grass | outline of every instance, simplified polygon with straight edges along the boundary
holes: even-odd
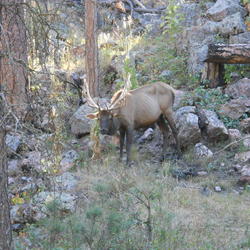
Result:
[[[158,164],[154,165],[139,163],[131,167],[127,167],[117,162],[116,152],[112,151],[103,157],[101,162],[96,161],[90,162],[88,166],[82,167],[77,169],[80,180],[76,191],[80,196],[76,213],[59,219],[51,217],[41,223],[26,230],[25,234],[36,247],[29,249],[241,249],[249,249],[249,237],[250,215],[249,211],[250,197],[247,190],[240,195],[232,191],[235,186],[235,180],[225,180],[211,173],[204,177],[196,177],[185,180],[179,181],[170,176],[168,171],[172,166],[172,162],[166,162],[162,165]],[[220,194],[212,191],[215,185],[221,186],[223,190]],[[204,195],[202,191],[203,187],[208,187],[211,191],[210,195]],[[150,213],[150,224],[152,228],[152,240],[149,240],[150,231],[148,226]],[[54,234],[52,247],[48,239],[52,232]],[[37,231],[39,235],[33,235]],[[85,238],[89,236],[89,242]],[[19,243],[19,249],[23,249]],[[39,240],[39,248],[37,243]]]

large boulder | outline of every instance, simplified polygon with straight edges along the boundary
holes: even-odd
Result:
[[[80,137],[90,133],[91,127],[94,121],[88,118],[87,119],[87,114],[95,112],[94,108],[91,107],[86,104],[81,106],[80,106],[70,119],[69,124],[70,122],[71,131],[75,136]]]
[[[215,4],[210,8],[209,8],[207,12],[207,16],[216,22],[221,21],[228,16],[229,16],[238,12],[244,17],[247,13],[246,9],[241,6],[239,0],[217,0]]]
[[[250,112],[250,99],[242,98],[237,98],[239,99],[234,99],[225,104],[223,104],[220,108],[220,114],[224,115],[231,118],[232,119],[238,119],[244,114],[247,112]]]
[[[198,123],[198,117],[195,112],[195,107],[193,106],[186,106],[179,109],[175,112],[175,118],[176,124],[178,131],[178,137],[181,147],[185,148],[191,145],[195,144],[199,142],[201,138],[201,134],[200,129]]]
[[[88,118],[87,116],[89,113],[93,113],[97,111],[96,110],[88,105],[86,102],[85,104],[80,106],[70,119],[69,123],[70,123],[71,130],[72,134],[73,134],[78,137],[81,137],[90,133],[91,128],[94,122],[94,121]],[[96,98],[93,100],[97,103],[102,107],[104,107],[108,105],[108,103],[107,99],[103,98],[98,99]]]
[[[227,140],[229,135],[228,132],[228,131],[222,121],[220,120],[219,119],[217,115],[214,111],[208,110],[203,109],[202,111],[204,115],[207,122],[205,129],[205,131],[209,141],[220,141]]]
[[[242,98],[242,97],[246,98],[250,98],[250,79],[246,78],[244,78],[235,83],[230,85],[225,89],[225,93],[231,97],[236,99],[237,98]]]
[[[240,13],[240,12],[235,13],[235,14],[228,16],[220,22],[218,22],[208,21],[204,26],[205,32],[208,33],[214,33],[224,35],[237,35],[237,34],[245,32],[247,29],[241,14]]]
[[[229,43],[232,44],[250,44],[250,32],[243,32],[245,33],[241,33],[237,35],[234,35],[230,36]]]

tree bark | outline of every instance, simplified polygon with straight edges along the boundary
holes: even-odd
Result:
[[[249,64],[250,62],[250,44],[231,44],[227,45],[221,44],[210,44],[208,48],[208,52],[207,57],[205,61],[206,62],[233,64]]]
[[[24,0],[1,0],[0,9],[0,20],[1,24],[0,37],[0,49],[1,53],[0,62],[0,86],[1,90],[5,92],[8,102],[12,105],[15,112],[19,118],[23,118],[25,116],[27,105],[26,87],[27,85],[27,73],[26,66],[28,61],[27,56],[27,46],[26,31],[24,21],[24,11],[23,6]]]
[[[86,68],[87,82],[89,89],[90,95],[94,97],[99,95],[99,87],[98,66],[98,55],[97,34],[97,15],[96,0],[86,0],[85,3],[85,29],[86,35],[85,33],[86,41],[86,59],[85,63]]]
[[[10,214],[10,208],[8,196],[8,185],[7,164],[7,159],[5,143],[5,135],[6,133],[5,128],[3,123],[2,125],[2,118],[0,121],[1,122],[0,129],[0,249],[8,250],[11,249],[12,237],[11,225]],[[4,117],[5,110],[4,108],[4,104],[2,99],[0,95],[0,118]]]

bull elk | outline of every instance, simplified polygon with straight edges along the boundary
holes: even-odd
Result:
[[[126,163],[130,164],[131,149],[133,133],[133,130],[140,128],[147,127],[155,123],[157,123],[163,135],[163,160],[167,144],[167,140],[168,126],[164,118],[166,118],[174,136],[176,143],[178,154],[180,154],[180,150],[175,123],[173,117],[173,109],[172,109],[175,97],[173,88],[167,84],[162,82],[157,82],[152,84],[143,86],[133,90],[128,91],[126,85],[123,89],[116,92],[111,99],[110,105],[102,109],[91,97],[86,83],[85,85],[86,91],[86,98],[89,106],[91,106],[97,109],[97,113],[88,114],[87,117],[91,119],[99,119],[100,125],[100,130],[101,134],[114,135],[119,129],[120,135],[120,160],[122,160],[123,154],[123,149],[125,137],[126,137],[126,147],[127,159]]]

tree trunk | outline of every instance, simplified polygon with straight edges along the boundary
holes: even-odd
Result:
[[[222,44],[210,44],[208,48],[208,53],[205,62],[221,63],[232,64],[249,64],[250,62],[250,44],[230,44],[226,45]]]
[[[4,125],[3,123],[0,127],[0,249],[8,250],[11,249],[12,235],[11,227],[10,214],[10,208],[8,196],[8,191],[7,184],[8,186],[7,165],[7,160],[5,142],[5,134],[6,134]],[[4,105],[2,99],[0,95],[0,118],[4,117]],[[1,120],[0,120],[1,123],[3,121]]]
[[[86,66],[87,82],[91,96],[98,96],[99,94],[99,88],[98,67],[98,56],[97,35],[97,15],[96,0],[86,0],[85,3],[85,29],[86,35],[85,33],[86,43]]]
[[[27,84],[27,71],[26,67],[27,63],[27,46],[26,31],[24,21],[24,13],[23,4],[24,0],[1,0],[0,9],[0,20],[1,24],[0,43],[0,50],[1,54],[0,61],[0,85],[1,91],[4,91],[8,102],[12,105],[15,112],[19,118],[23,118],[26,112],[27,104],[26,88]]]

